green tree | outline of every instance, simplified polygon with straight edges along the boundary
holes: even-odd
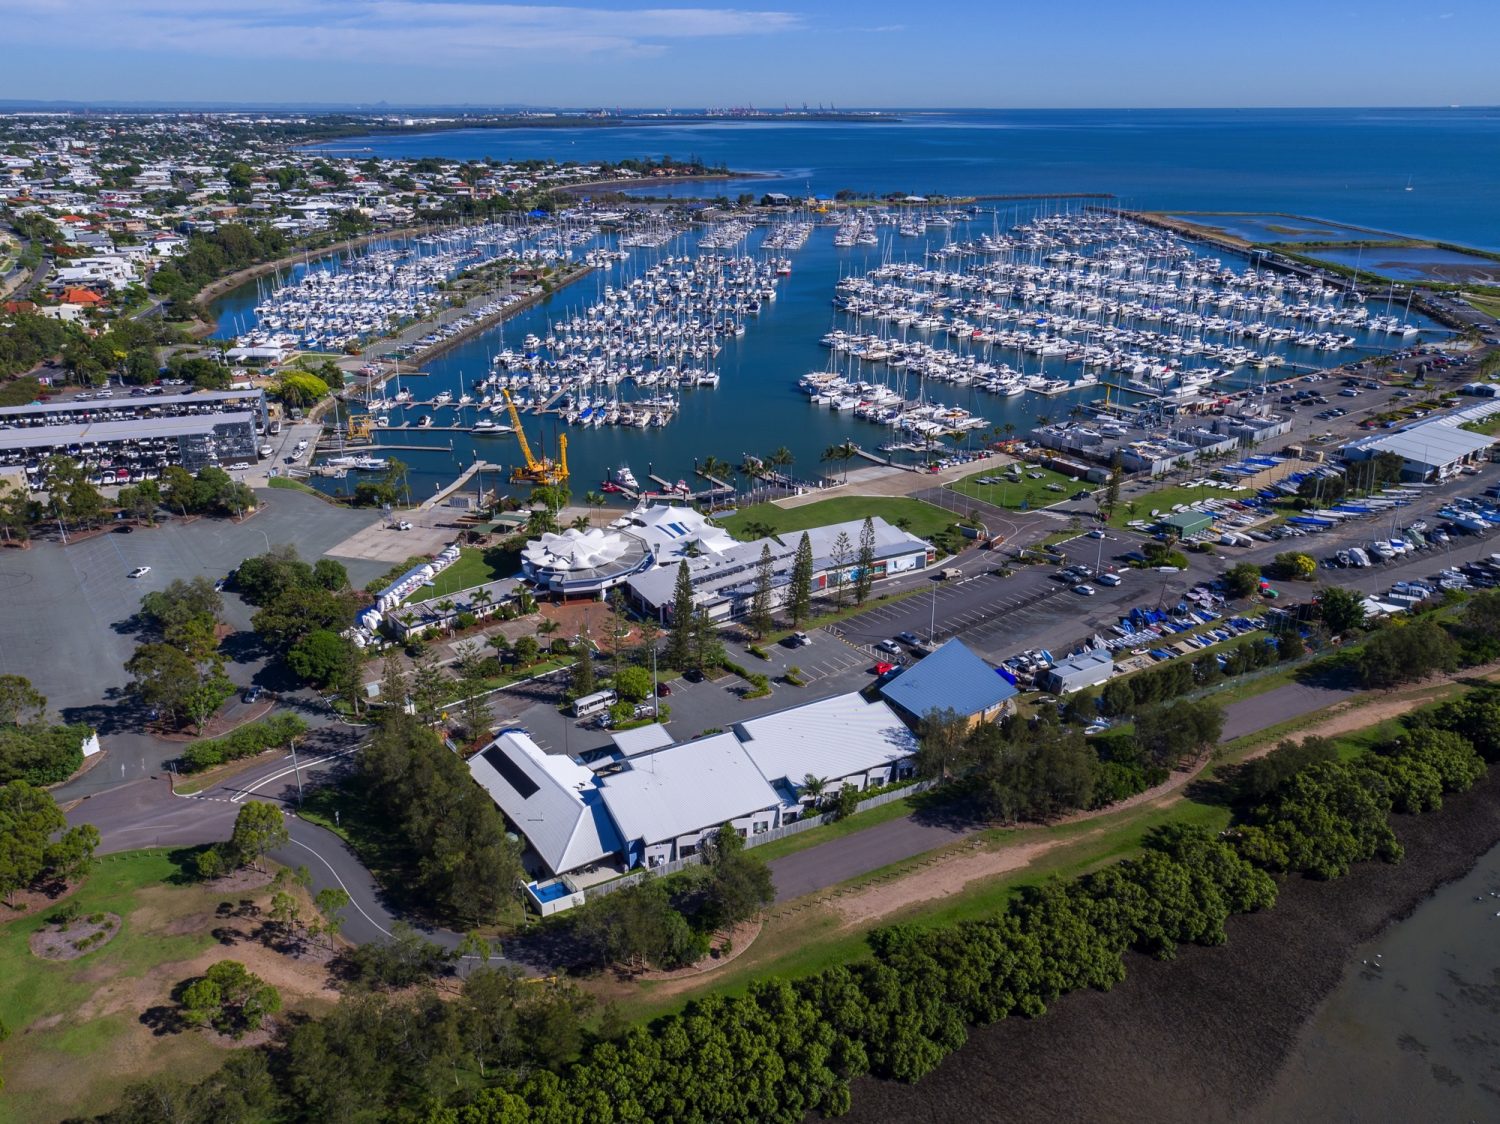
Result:
[[[622,669],[614,678],[614,688],[620,697],[631,702],[641,702],[650,696],[652,688],[651,675],[645,667],[631,666]]]
[[[854,559],[854,547],[847,534],[841,530],[836,537],[830,552],[830,559],[832,566],[828,579],[834,590],[836,608],[842,607],[845,586],[849,576],[849,569]]]
[[[580,638],[578,655],[574,663],[570,678],[570,689],[575,698],[586,696],[596,691],[596,680],[594,663],[590,646]]]
[[[876,567],[875,532],[872,519],[867,516],[864,520],[861,528],[854,580],[854,597],[856,604],[863,604],[868,598],[872,588]]]
[[[81,876],[88,869],[99,840],[97,829],[87,824],[69,828],[52,795],[19,779],[0,787],[0,895],[10,902],[15,892],[46,879],[65,882]]]
[[[26,721],[38,720],[46,713],[47,699],[33,687],[29,679],[19,675],[6,674],[0,676],[0,724],[19,725]]]
[[[320,587],[335,593],[350,587],[349,575],[343,564],[331,558],[321,558],[313,566],[313,579]]]
[[[1359,653],[1358,667],[1361,684],[1368,688],[1390,688],[1421,679],[1434,672],[1454,670],[1458,661],[1457,646],[1444,628],[1430,617],[1410,622],[1392,621],[1369,637]]]
[[[1317,561],[1311,556],[1303,552],[1288,551],[1277,554],[1273,560],[1277,575],[1284,580],[1311,580],[1317,574]]]
[[[679,563],[675,586],[672,613],[664,656],[667,664],[679,670],[685,670],[694,667],[694,633],[695,611],[692,579],[687,563],[683,561]]]
[[[299,678],[318,687],[327,688],[349,681],[351,664],[357,665],[358,657],[353,644],[336,633],[323,629],[318,629],[307,634],[297,641],[287,653],[287,664]]]
[[[763,544],[761,554],[757,565],[755,586],[746,620],[747,626],[758,641],[765,638],[773,626],[772,602],[773,596],[774,564],[769,544]]]
[[[237,961],[223,960],[210,966],[203,977],[189,984],[182,993],[183,1017],[193,1025],[208,1026],[236,1038],[260,1028],[266,1016],[281,1010],[280,993]]]
[[[810,615],[814,564],[811,543],[805,531],[799,541],[794,559],[786,605],[786,609],[794,627],[800,626]]]
[[[715,928],[723,928],[747,919],[774,900],[775,893],[771,874],[766,864],[747,850],[738,831],[726,823],[720,827],[705,849],[705,859],[708,875],[705,890],[706,923]]]
[[[290,837],[282,812],[276,805],[259,801],[246,801],[238,811],[229,843],[229,849],[237,865],[252,864],[259,870],[259,859],[270,851],[287,844]]]
[[[1321,618],[1330,633],[1337,635],[1349,633],[1363,627],[1365,622],[1364,595],[1357,590],[1326,586],[1319,589],[1316,600]]]
[[[1259,567],[1252,563],[1242,562],[1230,568],[1224,575],[1226,591],[1232,598],[1243,598],[1252,596],[1258,592],[1261,579],[1261,572]]]

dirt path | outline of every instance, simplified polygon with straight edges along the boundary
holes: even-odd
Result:
[[[971,842],[968,854],[939,853],[916,869],[894,877],[889,881],[866,886],[835,897],[830,903],[842,920],[844,928],[863,925],[883,918],[917,903],[951,896],[962,892],[970,883],[1024,868],[1042,855],[1073,840],[1050,839],[1031,842],[996,850],[984,849],[979,841]],[[1097,830],[1079,838],[1087,838],[1099,834]]]
[[[985,850],[979,840],[970,841],[967,853],[948,849],[932,854],[915,868],[874,884],[828,894],[812,900],[818,905],[830,905],[839,916],[844,927],[861,926],[899,912],[911,905],[960,893],[972,882],[1022,869],[1051,850],[1078,841],[1050,839]],[[1430,680],[1405,692],[1382,697],[1355,696],[1330,708],[1329,717],[1295,732],[1298,739],[1310,736],[1335,737],[1379,724],[1412,711],[1439,698],[1457,679],[1494,678],[1500,673],[1499,662]],[[1185,769],[1177,770],[1163,783],[1102,809],[1079,811],[1037,827],[1088,821],[1145,807],[1164,808],[1182,799],[1182,790],[1214,760],[1207,754]],[[1269,739],[1239,759],[1252,760],[1269,754],[1277,743]],[[1097,835],[1102,827],[1077,838],[1086,840]]]

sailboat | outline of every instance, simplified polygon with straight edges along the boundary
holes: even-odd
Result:
[[[1404,189],[1407,193],[1413,191],[1412,176],[1409,175],[1407,184]]]

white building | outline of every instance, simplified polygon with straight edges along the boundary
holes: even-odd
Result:
[[[918,742],[888,705],[849,692],[736,724],[728,731],[674,744],[663,726],[649,726],[615,735],[616,751],[587,767],[567,757],[546,755],[523,733],[508,730],[469,762],[474,779],[487,790],[513,826],[530,842],[536,865],[556,876],[607,862],[623,868],[653,867],[698,854],[706,839],[728,823],[749,840],[798,819],[806,812],[806,778],[817,777],[827,794],[849,786],[861,791],[912,775]]]

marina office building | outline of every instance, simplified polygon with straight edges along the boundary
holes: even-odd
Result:
[[[771,549],[773,606],[786,597],[801,531],[785,533],[781,541],[769,537],[741,543],[692,508],[660,504],[640,507],[610,524],[609,529],[568,530],[531,541],[523,552],[523,573],[540,591],[565,598],[596,598],[621,585],[637,609],[665,621],[670,615],[680,563],[686,563],[693,581],[695,602],[717,621],[736,619],[747,612],[754,593],[763,546]],[[814,557],[813,593],[824,592],[839,573],[846,584],[853,581],[863,519],[806,530]],[[874,533],[874,580],[927,567],[936,557],[929,543],[876,517],[871,520]],[[841,532],[851,545],[848,559],[837,557]]]
[[[471,773],[530,845],[527,861],[534,873],[561,875],[603,865],[650,868],[697,854],[705,839],[727,822],[749,839],[796,820],[808,812],[807,776],[817,777],[831,793],[848,786],[861,790],[913,775],[917,740],[888,705],[851,692],[738,723],[719,733],[675,744],[663,726],[655,725],[615,735],[616,749],[588,766],[567,756],[546,754],[523,730],[506,730],[469,761]]]

